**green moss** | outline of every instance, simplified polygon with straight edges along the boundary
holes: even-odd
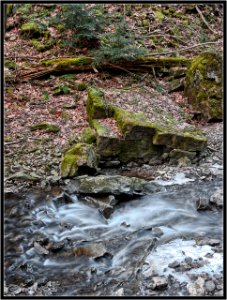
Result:
[[[25,4],[21,5],[21,6],[17,8],[17,13],[25,14],[29,14],[31,10],[32,6],[32,4]]]
[[[86,57],[80,56],[82,57],[72,58],[60,58],[44,60],[42,62],[43,65],[48,66],[55,67],[56,72],[57,71],[64,70],[64,69],[68,71],[76,66],[76,70],[86,70],[86,65],[88,70],[89,68],[90,70],[90,65],[93,60],[92,58]]]
[[[160,11],[156,11],[155,14],[156,19],[161,20],[163,20],[165,18],[164,14]]]
[[[30,125],[30,129],[31,131],[38,130],[44,130],[46,132],[52,132],[54,133],[59,132],[60,128],[57,125],[48,123],[46,122],[40,122],[42,123],[35,124],[31,126]]]
[[[138,61],[142,61],[149,62],[155,66],[161,67],[166,66],[188,66],[191,62],[192,60],[187,58],[177,57],[144,57],[140,57],[139,56]],[[153,37],[153,42],[155,39],[155,37]],[[160,39],[156,40],[159,41],[159,40]]]
[[[9,135],[5,135],[7,136],[4,136],[4,141],[7,142],[12,142],[13,141],[13,137]]]
[[[115,107],[114,110],[114,117],[121,132],[124,136],[124,138],[138,138],[145,135],[146,136],[148,135],[152,137],[159,128],[159,125],[154,123],[148,122],[146,117],[144,114],[140,113],[134,113]]]
[[[43,29],[37,22],[31,21],[26,23],[21,26],[21,35],[22,35],[27,38],[37,38],[43,35],[44,34],[44,30]]]
[[[92,120],[95,119],[105,118],[108,117],[112,117],[114,112],[113,108],[114,107],[105,102],[106,101],[102,98],[103,94],[101,91],[96,89],[92,87],[89,87],[88,90],[88,96],[86,104],[87,112],[90,124],[93,126],[92,124]]]
[[[188,98],[188,101],[192,106],[195,111],[200,112],[203,118],[207,120],[212,119],[222,119],[223,115],[223,109],[222,105],[223,101],[223,87],[222,64],[222,57],[217,53],[206,52],[200,55],[193,60],[187,71],[185,83],[185,93]]]
[[[90,145],[83,143],[79,143],[69,148],[65,153],[62,159],[61,166],[60,165],[61,172],[61,176],[64,177],[70,177],[76,175],[78,171],[79,167],[87,167],[91,169],[96,169],[98,164],[99,157],[96,155],[95,148],[91,145]]]
[[[43,52],[52,48],[55,42],[53,39],[51,39],[49,40],[44,43],[43,43],[36,39],[32,39],[31,43],[37,51],[42,52]]]
[[[84,129],[82,133],[80,138],[81,142],[87,143],[88,144],[92,144],[96,142],[96,135],[94,130],[89,127],[88,127]]]
[[[171,148],[184,150],[189,151],[201,151],[206,147],[207,141],[207,137],[196,134],[196,130],[194,133],[190,132],[179,132],[176,127],[175,132],[165,131],[161,131],[156,133],[156,134],[153,138],[153,144],[156,145],[164,145]]]
[[[85,83],[82,82],[77,85],[77,89],[78,91],[82,91],[86,90],[87,86]]]

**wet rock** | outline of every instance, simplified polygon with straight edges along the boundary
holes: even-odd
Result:
[[[127,222],[123,222],[119,225],[126,228],[131,226],[130,225],[130,224],[125,223]]]
[[[35,242],[34,243],[34,248],[38,254],[42,254],[46,255],[49,254],[49,251],[40,245],[39,243]]]
[[[217,206],[222,207],[223,205],[223,189],[218,189],[210,198],[210,202],[217,205]]]
[[[195,296],[203,296],[205,294],[205,290],[204,286],[205,282],[205,279],[201,277],[197,277],[199,278],[194,282],[187,285],[187,288],[190,295]]]
[[[17,295],[21,293],[23,291],[22,288],[16,285],[11,285],[8,287],[8,291],[10,294]]]
[[[209,199],[205,197],[199,197],[196,201],[197,210],[205,210],[209,208]]]
[[[51,252],[55,252],[59,251],[64,248],[65,244],[65,243],[64,241],[61,241],[57,242],[52,242],[47,245],[46,249],[53,251]]]
[[[60,195],[53,199],[53,202],[57,208],[58,207],[68,204],[69,204],[74,202],[70,196],[71,195],[67,195],[69,194],[63,192],[63,193],[60,194]]]
[[[99,164],[100,166],[105,167],[115,167],[120,165],[122,163],[118,160],[113,160],[115,161],[111,160],[113,161],[100,161]]]
[[[124,288],[120,288],[114,292],[114,296],[120,297],[124,295]]]
[[[117,175],[112,176],[108,175],[100,175],[95,177],[89,176],[79,176],[71,182],[70,190],[76,191],[81,193],[92,194],[107,194],[118,195],[122,194],[133,195],[142,195],[149,194],[165,190],[162,186],[157,183],[152,181],[148,181],[141,179],[133,177],[129,177]],[[74,185],[74,188],[71,186]],[[66,189],[68,191],[67,186]]]
[[[215,285],[213,281],[211,280],[207,281],[205,283],[205,289],[209,292],[210,292],[214,291],[215,287]]]
[[[101,243],[91,243],[93,244],[84,245],[84,246],[82,245],[75,248],[74,249],[73,251],[76,256],[80,256],[82,255],[90,257],[92,257],[96,258],[104,256],[105,253],[107,253],[107,250],[105,246]]]
[[[172,261],[174,262],[169,263],[168,267],[173,268],[181,267],[180,266],[180,262],[176,261]]]
[[[102,197],[94,197],[88,196],[84,198],[91,206],[98,208],[105,218],[109,218],[112,213],[113,213],[114,209],[114,207],[117,203],[117,201],[113,195],[108,195],[110,196]]]
[[[190,266],[192,264],[193,260],[191,257],[186,257],[185,259],[185,263],[189,264]]]
[[[165,289],[168,285],[168,281],[166,277],[162,276],[156,276],[158,277],[153,277],[152,280],[151,288],[154,289],[159,289],[157,290]]]
[[[156,237],[160,237],[165,233],[158,227],[154,227],[152,230],[153,235]]]
[[[38,279],[37,281],[38,287],[46,285],[47,281],[48,283],[48,279],[45,275],[44,277]]]

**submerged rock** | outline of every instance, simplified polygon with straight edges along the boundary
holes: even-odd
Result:
[[[105,246],[103,244],[99,243],[91,243],[93,244],[84,245],[76,247],[74,250],[75,255],[78,256],[84,255],[85,256],[92,257],[96,258],[104,256],[107,252],[107,250]]]
[[[114,207],[117,203],[118,202],[113,195],[108,195],[110,196],[102,197],[93,197],[89,196],[85,197],[86,202],[87,202],[92,206],[98,208],[105,218],[109,218],[112,213],[113,213],[114,209]]]
[[[70,181],[68,190],[66,184],[66,190],[69,194],[70,192],[74,193],[77,192],[81,193],[90,194],[105,194],[118,195],[122,194],[131,195],[140,195],[151,194],[157,192],[163,191],[164,190],[163,186],[162,186],[157,183],[152,181],[148,181],[141,179],[133,177],[129,177],[117,175],[112,176],[108,175],[100,175],[95,177],[89,176],[80,176]]]

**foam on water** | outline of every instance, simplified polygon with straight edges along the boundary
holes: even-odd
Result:
[[[194,179],[187,178],[184,173],[177,173],[172,180],[164,180],[158,179],[160,180],[154,180],[161,185],[165,186],[169,186],[175,184],[180,185],[184,184],[188,182],[194,181]]]

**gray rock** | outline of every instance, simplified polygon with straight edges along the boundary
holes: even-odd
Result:
[[[99,164],[102,165],[106,167],[115,167],[120,165],[122,163],[120,161],[116,160],[112,161],[100,161]]]
[[[209,199],[204,197],[199,197],[196,201],[197,210],[205,210],[209,208]]]
[[[141,179],[133,177],[129,177],[117,175],[112,176],[108,175],[100,175],[95,177],[91,176],[80,176],[76,178],[70,182],[69,189],[66,185],[66,190],[68,193],[73,191],[74,192],[78,192],[88,194],[107,194],[118,195],[122,194],[133,195],[141,195],[150,194],[164,190],[164,187],[163,187],[157,183],[152,181],[148,181]]]
[[[73,201],[71,197],[66,193],[62,192],[60,195],[53,199],[53,201],[56,207],[58,207],[68,204],[73,203]]]
[[[217,205],[217,206],[222,207],[223,205],[223,189],[218,189],[210,198],[210,202]]]
[[[160,237],[165,233],[158,227],[154,227],[152,230],[153,235],[156,237]]]
[[[189,290],[190,295],[195,296],[203,296],[205,293],[205,289],[204,287],[205,283],[205,279],[201,277],[197,277],[199,278],[195,281],[196,282],[190,283],[187,285],[188,292]]]
[[[168,282],[166,277],[162,276],[157,276],[152,278],[152,283],[151,288],[154,289],[163,289],[167,287],[168,286]]]
[[[180,262],[176,261],[172,261],[174,262],[169,263],[168,267],[172,268],[176,268],[180,266]]]
[[[209,292],[210,292],[214,291],[215,287],[215,285],[213,281],[211,280],[207,281],[205,283],[205,289]]]
[[[34,248],[38,254],[42,254],[46,255],[49,254],[49,251],[40,245],[39,243],[35,242],[34,243]]]

